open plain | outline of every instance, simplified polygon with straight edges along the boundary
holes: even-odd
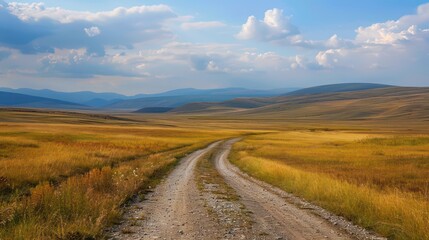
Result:
[[[201,235],[209,239],[372,239],[426,239],[429,212],[428,185],[429,136],[424,122],[418,121],[411,126],[392,124],[383,127],[379,122],[370,120],[357,123],[343,121],[303,121],[287,122],[276,120],[257,121],[217,117],[178,115],[159,115],[101,114],[3,109],[0,114],[1,121],[1,162],[2,182],[0,239],[81,239],[85,238],[150,239],[156,237],[168,239],[198,239]]]

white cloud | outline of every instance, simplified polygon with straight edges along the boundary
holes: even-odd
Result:
[[[376,23],[366,27],[359,27],[356,31],[356,42],[362,44],[385,44],[390,45],[405,42],[423,40],[428,41],[429,39],[428,31],[429,19],[429,3],[421,5],[417,8],[417,13],[413,15],[407,15],[402,17],[395,21],[389,21],[381,23]]]
[[[290,17],[283,16],[283,10],[275,8],[265,12],[265,16],[263,20],[259,20],[254,16],[248,17],[247,22],[241,26],[241,31],[235,36],[239,39],[244,40],[255,40],[273,43],[278,45],[291,46],[296,46],[311,49],[321,49],[343,47],[349,47],[353,45],[352,41],[339,38],[335,33],[332,37],[325,41],[317,40],[308,40],[303,37],[298,28],[290,22]]]
[[[245,52],[240,55],[240,61],[248,64],[246,68],[255,70],[264,71],[283,71],[287,70],[293,61],[293,59],[289,57],[285,57],[278,54],[274,52],[264,52],[260,53],[252,51],[253,52]]]
[[[407,15],[400,18],[397,22],[402,25],[408,26],[413,25],[418,25],[422,24],[427,23],[429,22],[429,3],[427,3],[419,6],[418,6],[416,14],[411,15]]]
[[[196,30],[212,28],[217,28],[227,26],[223,23],[218,21],[208,21],[206,22],[186,22],[181,24],[182,29],[187,30]]]
[[[90,37],[94,37],[97,36],[101,34],[101,30],[97,27],[94,26],[89,28],[84,28],[85,33]]]
[[[292,63],[290,64],[290,68],[294,70],[298,70],[300,69],[313,71],[314,70],[321,70],[322,68],[320,64],[312,60],[305,56],[300,55],[296,55],[295,58],[292,58]]]
[[[402,41],[408,41],[418,37],[417,35],[423,34],[422,29],[418,29],[417,25],[412,25],[405,29],[401,27],[399,23],[395,21],[388,21],[390,22],[380,23],[374,24],[368,27],[360,27],[355,31],[357,32],[356,41],[357,43],[366,44],[393,44],[398,43]]]
[[[8,10],[19,18],[24,21],[39,21],[43,19],[51,19],[64,24],[78,21],[99,22],[107,21],[113,18],[121,18],[132,15],[134,16],[151,15],[155,18],[159,15],[174,15],[172,9],[166,5],[152,5],[146,6],[146,5],[130,7],[131,8],[119,7],[109,11],[94,12],[84,11],[77,11],[69,10],[57,7],[45,7],[44,3],[24,3],[12,2],[8,4]]]
[[[207,70],[210,71],[214,72],[218,71],[222,71],[221,70],[214,61],[209,61],[208,65],[207,66]]]
[[[110,11],[98,12],[75,11],[59,8],[46,7],[43,3],[14,3],[8,3],[7,11],[0,11],[0,21],[9,23],[5,25],[0,25],[0,46],[15,48],[20,50],[24,53],[53,52],[55,48],[75,49],[80,48],[86,48],[89,52],[101,55],[105,54],[106,47],[132,48],[138,43],[153,41],[157,43],[161,43],[172,39],[174,35],[169,28],[169,21],[178,17],[167,5],[137,6],[128,8],[120,7]],[[95,38],[102,30],[103,38]]]
[[[333,34],[328,40],[323,43],[324,47],[329,48],[351,48],[355,45],[352,40],[343,39],[337,36],[337,34]]]
[[[335,66],[339,63],[339,59],[343,57],[347,54],[347,50],[343,49],[327,49],[329,50],[319,52],[316,56],[315,58],[318,64],[322,66],[327,68],[331,68]]]
[[[259,20],[254,16],[248,17],[247,22],[241,26],[241,31],[235,36],[239,39],[246,40],[257,40],[262,41],[273,42],[281,44],[288,44],[293,43],[300,40],[296,38],[299,34],[299,30],[295,26],[290,23],[290,18],[283,15],[283,10],[275,8],[265,12],[265,16],[263,20]]]
[[[117,55],[100,57],[89,54],[86,49],[75,49],[69,50],[59,49],[55,49],[55,52],[42,57],[38,60],[41,64],[40,74],[49,77],[62,77],[69,78],[67,77],[80,78],[90,78],[96,76],[116,76],[131,77],[140,75],[128,66],[121,64],[117,64],[114,59]]]
[[[429,50],[429,19],[429,4],[425,4],[418,7],[416,14],[404,16],[394,21],[392,20],[380,23],[376,23],[366,27],[359,27],[356,31],[356,37],[352,40],[341,40],[335,35],[326,42],[328,49],[320,51],[315,58],[316,62],[321,66],[325,68],[349,68],[365,70],[389,69],[395,71],[407,68],[412,65],[421,64],[429,61],[429,56],[427,53]]]
[[[119,64],[141,68],[137,66],[144,66],[145,70],[154,75],[159,75],[171,71],[172,74],[180,69],[180,72],[187,72],[191,75],[195,72],[208,73],[214,73],[237,74],[245,72],[257,71],[262,72],[270,72],[287,71],[291,70],[290,65],[295,61],[293,57],[285,57],[272,52],[264,52],[250,51],[237,45],[223,44],[201,44],[173,42],[159,49],[145,50],[141,50],[137,53],[130,55],[119,56],[114,60]]]

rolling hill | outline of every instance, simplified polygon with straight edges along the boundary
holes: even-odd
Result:
[[[250,118],[297,119],[353,120],[370,119],[403,119],[410,118],[424,120],[429,120],[429,88],[409,87],[385,87],[363,90],[358,90],[354,91],[296,95],[265,98],[258,98],[236,99],[229,101],[218,103],[192,103],[175,109],[171,111],[180,114],[205,115],[213,115],[240,118]]]
[[[196,102],[190,103],[180,107],[177,107],[169,112],[182,113],[195,113],[200,112],[204,113],[213,112],[220,112],[227,111],[225,112],[233,111],[241,109],[241,110],[261,107],[275,103],[275,98],[260,98],[239,98],[222,102]]]
[[[164,107],[145,107],[147,108],[143,108],[136,111],[133,113],[165,113],[170,111],[174,108]]]
[[[392,87],[391,85],[378,84],[368,83],[341,83],[339,84],[334,84],[324,85],[306,88],[294,91],[284,94],[286,96],[292,96],[307,95],[316,94],[327,93],[344,92],[359,91],[364,90],[381,88]]]
[[[120,101],[104,107],[107,109],[115,109],[135,111],[139,109],[154,108],[175,108],[189,103],[198,102],[220,102],[229,100],[240,97],[266,97],[279,95],[291,90],[286,89],[268,90],[254,90],[239,88],[226,88],[222,89],[210,89],[206,90],[196,89],[183,89],[175,90],[164,93],[152,95],[154,97],[147,97]]]
[[[307,88],[302,89],[283,94],[277,97],[265,98],[266,97],[258,98],[240,98],[234,99],[227,101],[218,103],[212,102],[194,102],[172,110],[172,112],[197,112],[201,111],[204,112],[208,110],[214,111],[218,112],[223,110],[240,109],[256,108],[265,106],[277,103],[283,99],[287,96],[309,96],[304,98],[311,102],[311,96],[308,95],[333,93],[355,91],[370,89],[385,88],[392,86],[386,85],[375,84],[367,83],[344,83],[342,84],[337,84],[325,85]]]
[[[88,107],[84,105],[69,102],[48,98],[39,97],[22,94],[17,93],[3,92],[0,91],[0,106],[7,107],[17,107],[40,108],[63,109],[87,109]]]

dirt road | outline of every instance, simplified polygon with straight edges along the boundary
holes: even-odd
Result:
[[[114,239],[211,239],[220,236],[217,232],[215,222],[211,221],[200,197],[194,178],[194,170],[198,160],[205,154],[220,143],[215,143],[202,150],[199,150],[182,159],[180,163],[166,179],[160,184],[156,188],[153,192],[146,196],[146,200],[137,204],[124,216],[125,220],[110,237]]]
[[[314,214],[318,207],[303,208],[290,201],[290,196],[286,193],[269,185],[256,180],[243,173],[227,160],[232,145],[236,140],[231,140],[224,142],[214,143],[205,149],[197,151],[184,158],[173,172],[151,193],[147,196],[145,201],[135,204],[125,216],[125,221],[110,235],[112,239],[380,239],[369,234],[364,230],[340,218],[322,211],[322,214]],[[207,194],[197,187],[195,169],[198,162],[204,155],[213,151],[212,160],[214,165],[226,185],[230,185],[234,195],[238,196],[238,204],[224,197],[207,202]],[[243,219],[230,219],[233,225],[237,222],[236,227],[229,230],[216,217],[223,214],[213,214],[213,211],[224,211],[225,206],[241,205],[241,208],[230,207],[228,211],[240,211],[248,213]],[[238,222],[251,222],[248,228],[240,230]],[[245,216],[239,213],[233,213],[229,216]],[[333,216],[335,217],[335,225],[330,221]],[[222,185],[219,182],[211,185]],[[329,217],[323,217],[324,213]],[[240,233],[234,235],[234,231]],[[245,218],[252,219],[248,221]]]
[[[226,159],[228,155],[232,145],[235,140],[232,140],[225,143],[222,148],[215,157],[216,167],[227,183],[235,189],[246,207],[249,210],[253,213],[254,225],[253,227],[259,230],[259,232],[264,233],[272,239],[353,239],[342,231],[325,220],[315,216],[315,215],[286,202],[284,198],[266,186],[260,185],[259,182],[243,174]]]

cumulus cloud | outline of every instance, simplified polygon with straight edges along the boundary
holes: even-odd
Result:
[[[360,27],[356,30],[357,34],[356,39],[357,42],[363,44],[393,44],[402,42],[407,41],[411,41],[420,38],[427,38],[427,29],[419,29],[417,25],[412,25],[405,28],[397,21],[389,21],[389,22],[373,24],[373,25],[366,27]]]
[[[337,34],[334,34],[327,40],[323,42],[323,46],[327,48],[353,48],[355,45],[353,41],[351,40],[339,38]]]
[[[273,52],[266,52],[250,51],[237,45],[223,44],[202,44],[173,42],[161,48],[152,50],[142,50],[137,54],[132,55],[118,56],[115,61],[119,64],[141,68],[150,71],[155,75],[165,74],[167,72],[187,72],[190,76],[194,73],[204,73],[208,74],[215,73],[235,74],[255,72],[270,72],[287,71],[291,70],[291,65],[294,61],[294,57],[284,57]]]
[[[343,49],[327,49],[329,50],[319,52],[316,56],[315,58],[318,64],[324,67],[329,68],[333,67],[339,63],[340,59],[346,56],[348,52],[347,50]]]
[[[418,6],[416,14],[403,16],[397,20],[380,23],[376,23],[366,27],[359,27],[356,31],[356,42],[362,44],[381,44],[388,45],[397,44],[415,41],[429,41],[429,3]]]
[[[342,39],[336,34],[332,35],[328,40],[309,40],[304,38],[297,27],[290,22],[290,17],[284,16],[283,11],[275,8],[266,11],[263,20],[259,20],[254,16],[248,17],[247,22],[241,26],[241,31],[235,36],[239,39],[244,40],[255,40],[289,46],[296,46],[327,51],[324,55],[333,55],[331,49],[352,49],[358,47],[372,45],[381,45],[404,44],[407,42],[428,41],[429,37],[429,31],[428,27],[429,21],[429,3],[418,6],[416,14],[403,16],[397,20],[374,24],[356,29],[356,37],[353,39]],[[318,58],[324,58],[323,53],[321,53]]]
[[[320,70],[324,68],[317,62],[305,56],[301,55],[297,55],[293,58],[292,59],[292,63],[290,64],[290,68],[294,70],[299,70],[299,69],[315,71],[316,70]]]
[[[296,26],[291,23],[290,17],[284,16],[283,10],[275,8],[265,12],[265,16],[263,20],[259,20],[254,16],[248,17],[247,22],[241,26],[241,31],[235,36],[239,39],[244,40],[256,40],[264,42],[268,42],[280,45],[289,46],[295,46],[312,49],[323,49],[337,47],[351,47],[353,44],[351,40],[341,39],[335,34],[327,40],[311,40],[305,39]]]
[[[427,53],[429,49],[429,12],[429,4],[425,4],[418,7],[416,14],[404,16],[398,19],[374,24],[364,27],[359,27],[356,31],[356,37],[352,40],[339,40],[336,35],[327,41],[329,49],[321,51],[316,55],[315,59],[319,65],[328,68],[333,68],[337,67],[346,68],[364,69],[387,68],[403,68],[408,64],[415,64],[419,62],[427,62],[429,57]],[[403,59],[407,59],[406,63]]]
[[[96,76],[115,76],[132,77],[140,75],[136,72],[133,72],[132,69],[127,68],[123,65],[117,64],[114,62],[113,57],[99,57],[89,54],[86,49],[81,49],[65,50],[55,49],[54,53],[44,56],[39,60],[41,64],[40,74],[45,76],[56,77],[90,78]]]
[[[227,26],[223,23],[218,21],[208,21],[206,22],[186,22],[181,24],[182,29],[187,30],[196,30],[213,28],[217,28]]]
[[[161,20],[167,17],[175,16],[175,15],[170,7],[166,5],[148,5],[136,6],[128,8],[122,7],[118,7],[110,11],[93,12],[68,10],[56,7],[47,7],[42,3],[21,3],[13,2],[8,4],[8,9],[10,12],[24,21],[39,21],[43,19],[52,19],[63,24],[77,22],[77,21],[96,22],[108,21],[111,19],[132,16],[139,21],[143,18],[147,18],[145,20],[153,22],[154,21]]]
[[[85,33],[90,37],[94,37],[97,36],[101,34],[101,30],[97,27],[94,26],[89,28],[84,28]]]
[[[283,10],[275,8],[265,12],[264,20],[259,20],[254,16],[248,17],[247,22],[241,26],[241,31],[235,36],[239,39],[246,40],[257,40],[262,41],[273,42],[283,44],[293,43],[300,40],[298,34],[299,36],[299,31],[297,27],[290,23],[290,18],[283,15]]]
[[[106,47],[134,48],[135,44],[153,40],[162,41],[170,39],[175,35],[168,28],[166,22],[178,17],[167,5],[139,6],[128,8],[119,7],[110,11],[98,12],[87,12],[73,11],[60,8],[45,7],[43,3],[2,3],[4,7],[0,8],[0,21],[9,23],[0,25],[0,46],[4,46],[17,49],[24,53],[53,52],[55,48],[74,49],[85,48],[93,54],[104,55]],[[100,34],[102,29],[103,38],[94,38]]]
[[[248,71],[286,71],[289,67],[293,61],[293,58],[289,57],[285,57],[278,54],[274,52],[264,52],[246,51],[240,55],[240,61],[247,64],[247,66],[241,70]]]

